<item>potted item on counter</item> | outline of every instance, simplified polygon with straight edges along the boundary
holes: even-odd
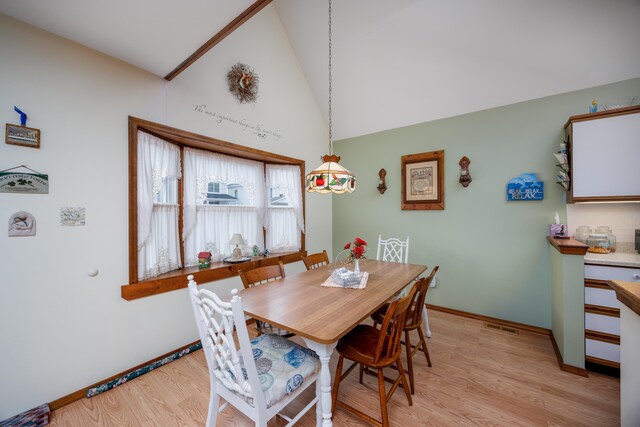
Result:
[[[607,235],[609,242],[609,249],[612,253],[616,251],[616,239],[615,235],[612,234],[612,231],[610,227],[606,226],[598,226],[595,231],[595,233],[599,234],[603,234]]]
[[[593,233],[593,230],[587,226],[578,226],[575,233],[574,238],[579,241],[586,244],[588,238],[591,233]]]
[[[606,254],[610,253],[610,244],[609,239],[607,234],[601,234],[593,233],[589,235],[586,243],[589,247],[587,252],[595,253]]]

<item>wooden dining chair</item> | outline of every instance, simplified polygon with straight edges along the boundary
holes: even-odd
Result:
[[[415,389],[413,363],[413,356],[421,349],[425,356],[428,366],[432,366],[425,337],[421,327],[423,321],[422,316],[427,292],[440,266],[435,266],[428,277],[419,279],[416,283],[417,289],[414,300],[410,306],[406,317],[404,329],[405,341],[404,341],[410,385],[411,389],[411,394],[415,394]],[[371,316],[374,322],[374,327],[378,324],[382,324],[389,306],[389,304],[385,304]],[[411,344],[410,331],[418,330],[419,342],[415,346]]]
[[[391,262],[408,263],[409,251],[409,235],[404,242],[397,238],[392,238],[382,239],[382,235],[379,235],[378,240],[377,256],[376,259],[379,260]],[[427,338],[431,338],[432,334],[429,326],[427,309],[424,306],[423,311],[423,319]]]
[[[281,260],[278,264],[256,268],[251,270],[243,271],[239,271],[239,275],[245,288],[246,289],[268,283],[280,279],[285,278],[285,272],[283,264]]]
[[[410,406],[413,404],[401,358],[401,338],[407,314],[418,288],[417,282],[406,297],[392,302],[389,306],[379,329],[370,325],[360,324],[338,341],[336,348],[339,354],[332,395],[332,412],[338,406],[375,425],[385,427],[389,426],[387,407],[387,403],[401,382]],[[358,364],[361,368],[365,367],[377,370],[378,383],[381,412],[381,420],[376,419],[345,403],[338,400],[339,387],[341,383]],[[383,369],[395,365],[399,376],[393,383],[388,393],[386,393]],[[354,363],[342,374],[344,359],[351,359]]]
[[[304,263],[307,270],[311,270],[329,264],[330,262],[327,252],[324,249],[323,252],[312,254],[302,258],[303,263]]]
[[[267,422],[315,382],[318,396],[320,384],[318,378],[321,365],[317,355],[312,351],[283,337],[272,335],[262,335],[250,342],[241,300],[236,289],[232,289],[232,298],[230,302],[224,302],[214,293],[205,289],[198,289],[192,275],[188,275],[188,289],[200,338],[208,368],[210,381],[210,396],[206,426],[212,427],[216,425],[217,414],[230,404],[251,419],[258,427],[267,427]],[[293,418],[279,414],[288,421],[287,427],[292,425],[318,402],[317,396]],[[220,405],[221,396],[226,403]],[[235,329],[238,345],[234,340]]]
[[[246,271],[239,271],[239,275],[245,289],[267,284],[271,282],[285,278],[285,272],[283,263],[280,260],[279,264],[261,267]],[[291,337],[296,335],[288,331],[283,330],[268,323],[256,319],[255,322],[258,335],[267,334],[273,334],[285,337]]]

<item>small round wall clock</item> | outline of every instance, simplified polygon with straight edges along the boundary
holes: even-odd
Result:
[[[227,76],[230,92],[234,94],[241,103],[255,102],[258,94],[258,89],[259,77],[255,72],[252,67],[242,63],[237,63],[232,67]]]

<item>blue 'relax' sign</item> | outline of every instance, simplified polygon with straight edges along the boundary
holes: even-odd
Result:
[[[544,196],[544,183],[537,180],[537,175],[533,173],[525,173],[516,178],[510,180],[507,186],[507,201],[532,201],[543,200]]]

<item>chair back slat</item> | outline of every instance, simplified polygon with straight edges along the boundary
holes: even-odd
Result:
[[[374,356],[374,364],[381,360],[390,359],[395,359],[401,350],[400,343],[406,319],[407,313],[417,291],[419,285],[417,282],[406,297],[392,302],[389,307],[382,323]]]
[[[422,307],[424,306],[428,290],[440,266],[435,266],[428,277],[419,279],[416,283],[418,286],[414,302],[412,304],[406,319],[406,328],[411,329],[418,327],[422,322],[422,314],[423,312]]]
[[[326,250],[322,250],[324,252],[312,254],[302,258],[303,261],[307,270],[311,270],[329,264],[329,259]]]
[[[214,293],[205,289],[198,289],[193,276],[189,276],[188,287],[196,322],[209,370],[212,387],[222,386],[234,392],[251,404],[267,406],[261,389],[257,369],[253,358],[251,346],[240,298],[235,288],[232,292],[232,302],[224,302]],[[234,329],[237,333],[239,349],[234,339]]]
[[[408,263],[409,249],[409,235],[405,241],[395,238],[382,239],[382,235],[379,235],[377,253],[376,259],[383,261],[403,263]]]
[[[268,283],[285,277],[285,272],[283,264],[281,260],[278,264],[269,266],[261,267],[252,270],[244,271],[239,271],[239,275],[246,289]]]

